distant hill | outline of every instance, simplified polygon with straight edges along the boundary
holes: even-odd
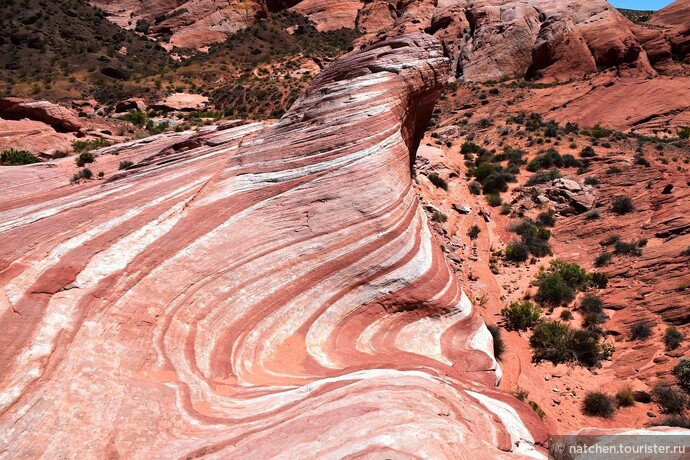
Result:
[[[164,49],[154,42],[131,31],[124,30],[108,20],[104,12],[80,0],[59,0],[47,2],[40,0],[0,0],[0,77],[5,86],[4,93],[26,92],[28,84],[30,92],[37,96],[49,96],[53,99],[63,99],[92,94],[100,87],[156,73],[159,69],[171,63],[171,59]]]

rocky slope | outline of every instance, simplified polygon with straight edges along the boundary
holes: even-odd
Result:
[[[450,270],[419,205],[410,178],[410,165],[450,68],[439,43],[426,35],[409,35],[349,56],[326,69],[278,124],[241,123],[155,137],[102,150],[91,167],[104,172],[105,180],[67,184],[75,166],[69,159],[26,167],[0,168],[5,193],[0,198],[0,267],[2,318],[0,389],[0,449],[6,458],[85,456],[89,457],[338,458],[359,456],[497,458],[514,454],[539,457],[532,444],[544,441],[544,426],[530,407],[493,388],[501,374],[493,355],[491,335]],[[119,161],[134,162],[118,173]]]

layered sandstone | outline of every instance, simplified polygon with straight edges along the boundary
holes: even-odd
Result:
[[[6,458],[115,457],[138,458],[339,458],[363,456],[444,458],[497,458],[510,455],[539,456],[532,444],[544,440],[544,426],[530,407],[494,389],[500,375],[488,330],[450,271],[416,199],[409,168],[449,69],[438,42],[426,35],[407,35],[352,55],[325,69],[279,123],[269,126],[256,123],[203,128],[200,132],[173,133],[101,150],[92,169],[104,171],[106,180],[68,185],[74,166],[70,160],[0,170],[6,193],[0,197],[0,267],[2,319],[0,386],[0,448]],[[117,172],[121,160],[134,161],[134,167]]]

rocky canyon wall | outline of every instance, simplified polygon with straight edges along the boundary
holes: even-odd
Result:
[[[439,42],[427,35],[415,34],[386,41],[340,60],[322,72],[282,120],[273,125],[233,123],[196,132],[172,133],[101,150],[92,169],[105,172],[105,180],[69,185],[74,168],[71,158],[26,167],[0,168],[5,193],[0,198],[0,303],[4,333],[0,338],[0,450],[5,458],[350,458],[369,455],[404,458],[499,458],[505,456],[541,456],[533,444],[545,441],[545,428],[530,407],[493,388],[500,377],[489,332],[449,269],[411,185],[410,161],[451,68]],[[118,172],[122,160],[133,161],[134,167]]]

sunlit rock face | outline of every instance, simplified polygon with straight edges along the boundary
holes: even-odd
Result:
[[[415,34],[384,42],[338,61],[321,74],[280,122],[272,125],[253,123],[204,128],[201,132],[174,133],[103,149],[91,169],[105,171],[105,179],[70,186],[69,178],[75,169],[70,159],[30,167],[0,168],[5,193],[0,196],[0,270],[2,319],[0,385],[0,444],[4,458],[187,458],[201,456],[224,458],[495,458],[503,456],[539,456],[532,443],[544,441],[544,425],[528,406],[493,388],[500,377],[489,333],[450,270],[420,208],[411,181],[410,163],[450,69],[440,44],[428,35]],[[118,173],[117,164],[127,159],[136,165]]]
[[[360,40],[364,43],[380,38],[418,31],[427,31],[442,40],[447,53],[451,57],[454,71],[458,78],[470,81],[480,81],[525,75],[529,78],[563,81],[597,72],[600,67],[623,67],[638,75],[651,75],[655,73],[643,48],[630,28],[634,26],[605,0],[571,1],[531,0],[428,0],[393,3],[387,0],[375,0],[361,9],[357,25],[368,34]]]

